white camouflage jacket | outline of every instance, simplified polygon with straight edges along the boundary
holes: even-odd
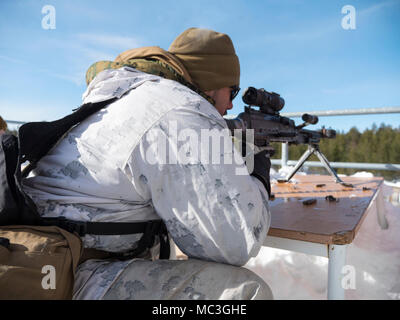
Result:
[[[241,266],[258,253],[270,226],[270,215],[266,190],[260,182],[248,174],[245,163],[233,146],[224,119],[211,104],[199,95],[177,82],[141,72],[128,66],[117,70],[106,70],[97,75],[83,95],[83,103],[102,101],[114,97],[119,99],[73,128],[39,163],[34,172],[24,180],[24,188],[36,203],[42,215],[47,217],[62,216],[72,220],[110,222],[129,222],[162,218],[173,240],[184,253],[190,257]],[[83,239],[85,247],[120,252],[132,249],[141,235],[101,236],[86,235]],[[213,139],[220,140],[223,147],[213,149],[213,142],[208,144],[201,140],[212,129]]]

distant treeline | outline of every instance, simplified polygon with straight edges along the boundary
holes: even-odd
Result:
[[[385,163],[400,164],[400,128],[393,128],[382,123],[379,128],[374,124],[371,129],[368,129],[361,133],[354,127],[346,133],[337,133],[336,139],[322,139],[320,145],[320,149],[330,162],[353,162],[376,163]],[[385,171],[353,169],[334,169],[339,173],[348,174],[352,174],[358,171],[366,171],[371,172],[376,176],[381,176],[391,180],[400,178],[400,171]],[[306,145],[289,146],[289,160],[298,160],[307,149]],[[280,159],[281,155],[281,143],[273,143],[276,148],[276,152],[273,158]],[[320,173],[325,172],[328,174],[324,168],[309,168],[310,172]],[[307,161],[319,161],[319,159],[314,155]]]
[[[11,133],[17,136],[17,130],[11,130],[7,129],[6,132],[7,133]]]

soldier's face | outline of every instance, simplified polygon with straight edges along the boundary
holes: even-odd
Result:
[[[231,92],[231,88],[227,87],[220,89],[217,90],[207,91],[205,93],[215,100],[215,106],[218,111],[222,116],[227,114],[227,110],[232,109],[233,105],[231,100],[230,99]]]

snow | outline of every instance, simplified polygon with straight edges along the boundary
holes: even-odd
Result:
[[[400,181],[396,182],[392,182],[384,181],[385,185],[391,186],[394,187],[400,188]]]
[[[365,299],[382,300],[400,300],[400,207],[399,202],[400,182],[385,182],[382,187],[384,200],[383,204],[384,208],[377,208],[376,201],[371,207],[356,237],[347,250],[347,266],[343,273],[344,277],[349,276],[350,281],[346,282],[345,298],[353,300]],[[297,299],[312,300],[327,299],[328,259],[321,257],[266,247],[262,247],[257,257],[251,259],[245,266],[260,276],[271,287],[275,299],[283,299],[288,300]],[[383,210],[388,225],[388,229],[383,229],[378,222],[377,209]],[[286,168],[277,172],[271,169],[271,179],[277,179],[285,176],[290,168]],[[374,177],[370,172],[358,172],[352,176],[363,177]]]
[[[368,172],[362,171],[363,172],[358,172],[350,176],[355,177],[362,177],[366,178],[373,177],[375,176],[373,174]]]

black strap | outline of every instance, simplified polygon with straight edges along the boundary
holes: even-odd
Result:
[[[160,242],[160,254],[159,258],[162,259],[169,259],[170,255],[170,244],[169,240],[168,231],[166,228],[165,224],[163,223],[159,234]]]
[[[80,236],[85,236],[86,234],[101,235],[122,235],[143,233],[143,235],[139,241],[137,246],[135,249],[125,253],[116,253],[111,256],[121,260],[126,260],[136,257],[154,245],[155,236],[158,236],[160,241],[160,259],[169,259],[170,255],[170,246],[168,232],[164,222],[161,219],[157,220],[141,221],[128,223],[124,222],[117,223],[109,222],[90,222],[69,220],[64,217],[58,217],[54,218],[42,218],[43,225],[54,225],[64,229],[72,233],[76,233]]]
[[[160,243],[160,259],[169,259],[170,255],[170,246],[168,232],[164,222],[160,219],[156,220],[126,223],[96,222],[89,222],[68,220],[64,217],[59,217],[55,218],[42,218],[43,225],[48,225],[57,226],[66,230],[72,233],[76,233],[80,236],[85,236],[86,234],[103,235],[111,235],[134,234],[143,233],[143,235],[138,242],[137,247],[130,251],[123,253],[110,253],[110,257],[122,260],[127,260],[138,256],[154,245],[155,237],[158,236]]]
[[[88,234],[99,235],[122,235],[144,233],[136,249],[126,255],[131,258],[136,256],[148,248],[153,246],[156,234],[160,239],[160,259],[168,259],[170,254],[170,250],[167,230],[162,220],[156,220],[137,222],[90,222],[69,220],[64,217],[48,218],[39,217],[35,205],[28,195],[24,192],[21,183],[21,179],[27,176],[31,170],[35,168],[38,161],[49,152],[52,147],[58,142],[60,138],[74,126],[86,118],[91,115],[117,100],[117,98],[112,98],[101,102],[85,104],[71,114],[61,119],[50,122],[33,122],[27,123],[21,126],[18,133],[19,137],[19,156],[15,176],[16,184],[26,205],[24,209],[32,211],[35,214],[25,215],[32,217],[32,224],[49,225],[54,225],[73,233],[75,232],[81,236]],[[21,172],[21,166],[25,161],[29,161],[29,165]]]
[[[143,233],[142,237],[139,241],[137,248],[123,256],[130,257],[136,256],[148,248],[152,247],[154,243],[156,234],[158,235],[160,240],[160,259],[168,259],[170,255],[170,250],[168,232],[164,222],[161,219],[155,220],[132,222],[93,222],[69,220],[64,217],[58,217],[54,218],[42,218],[43,225],[54,225],[73,233],[75,232],[81,236],[85,236],[86,234],[101,235],[122,235]]]
[[[18,132],[19,138],[19,152],[21,163],[29,160],[30,164],[21,176],[26,177],[40,159],[49,152],[49,151],[67,131],[71,129],[75,125],[79,123],[89,116],[100,110],[113,102],[117,100],[117,98],[113,98],[107,100],[95,103],[89,103],[85,104],[69,115],[61,119],[50,122],[32,122],[26,123],[20,127]]]
[[[113,98],[107,100],[95,103],[88,103],[83,105],[78,109],[64,118],[50,122],[32,122],[26,123],[19,128],[18,133],[18,159],[14,174],[16,187],[19,191],[18,195],[20,204],[25,204],[20,207],[18,220],[22,221],[26,224],[40,224],[40,218],[35,205],[30,197],[24,192],[21,181],[25,177],[35,168],[37,163],[43,156],[47,154],[50,150],[68,130],[89,116],[100,110],[118,98]],[[28,160],[29,164],[21,172],[21,165]]]
[[[150,249],[154,244],[156,234],[160,241],[160,250],[159,259],[169,259],[170,255],[170,246],[168,234],[165,224],[160,220],[154,220],[148,222],[145,228],[145,231],[136,248],[130,251],[123,253],[113,253],[111,257],[121,260],[126,260],[131,259],[137,257],[148,249]]]
[[[75,232],[82,236],[87,234],[100,235],[125,235],[130,234],[145,233],[148,224],[154,221],[162,221],[160,220],[141,221],[135,222],[95,222],[83,221],[69,220],[64,217],[47,218],[42,218],[43,225],[54,225],[64,229],[71,232]]]

